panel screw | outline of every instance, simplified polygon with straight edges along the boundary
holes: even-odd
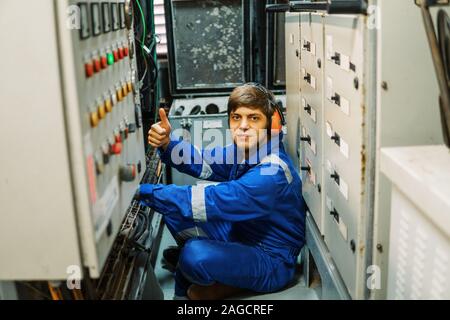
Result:
[[[318,59],[317,62],[318,68],[321,69],[321,64],[322,66],[321,59]]]
[[[321,186],[319,183],[317,187],[319,193],[321,193]]]
[[[354,240],[351,240],[350,245],[350,247],[353,253],[354,253],[356,248]]]
[[[388,90],[388,85],[386,81],[383,81],[381,85],[382,89],[386,91]]]
[[[381,244],[377,244],[376,249],[377,247],[377,249],[381,254],[383,251],[383,246]]]

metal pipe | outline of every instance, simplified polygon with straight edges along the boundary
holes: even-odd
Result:
[[[444,139],[447,146],[450,147],[450,143],[449,139],[450,133],[450,94],[445,69],[436,35],[432,18],[426,1],[422,1],[420,5],[426,32],[433,59],[435,69],[441,94],[441,111]]]

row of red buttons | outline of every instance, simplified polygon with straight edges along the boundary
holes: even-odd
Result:
[[[129,55],[129,47],[121,47],[110,53],[105,53],[107,54],[100,57],[95,58],[91,61],[85,63],[85,74],[87,78],[92,77],[95,73],[99,73],[102,70],[107,69],[108,66],[113,64],[123,59]]]

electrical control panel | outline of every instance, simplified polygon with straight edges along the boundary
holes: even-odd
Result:
[[[403,1],[369,0],[367,14],[347,14],[333,15],[322,11],[286,14],[287,100],[289,151],[291,157],[300,159],[298,166],[302,173],[302,190],[304,199],[344,283],[353,299],[386,298],[388,240],[389,230],[389,184],[379,171],[379,151],[381,147],[442,143],[437,100],[433,98],[438,96],[436,83],[426,38],[421,21],[420,9],[412,1]],[[295,32],[289,21],[293,15],[299,16],[299,30]],[[288,40],[295,33],[300,35],[299,49]],[[370,276],[375,277],[377,285],[368,286]],[[293,57],[298,53],[297,49],[300,53],[299,64]],[[292,128],[296,129],[296,140],[292,138]],[[400,13],[411,18],[397,18]],[[300,83],[299,94],[294,89]],[[372,270],[380,270],[373,276]]]
[[[135,57],[135,48],[131,1],[55,1],[47,0],[29,8],[30,14],[24,14],[27,24],[32,28],[12,22],[12,28],[19,34],[35,39],[23,47],[17,46],[13,40],[11,50],[13,55],[19,55],[33,45],[46,47],[46,54],[22,64],[11,62],[14,66],[6,68],[5,77],[15,78],[15,72],[23,71],[43,77],[38,85],[26,79],[20,86],[38,86],[39,90],[31,90],[26,97],[17,96],[17,92],[9,91],[6,95],[6,101],[13,107],[22,100],[32,107],[29,114],[25,115],[23,134],[17,136],[18,143],[24,142],[27,136],[37,135],[42,141],[41,154],[37,160],[28,159],[27,168],[17,171],[13,170],[5,173],[10,181],[18,181],[29,174],[30,180],[20,195],[13,192],[11,186],[2,186],[2,206],[11,211],[8,222],[19,240],[14,245],[14,249],[21,252],[21,258],[0,249],[0,260],[7,261],[0,269],[0,279],[66,279],[69,266],[77,266],[83,274],[95,278],[99,276],[146,167],[144,152],[144,140]],[[20,11],[14,1],[6,1],[4,11],[15,12]],[[10,118],[7,127],[16,126],[21,127],[21,118]],[[14,168],[27,160],[25,152],[17,159]],[[28,199],[28,203],[14,205],[19,197]],[[46,172],[47,162],[51,162],[54,171]],[[2,228],[2,236],[14,236]],[[32,264],[36,268],[25,268],[28,260]],[[39,17],[47,17],[46,22],[36,21]],[[27,123],[26,119],[31,116],[34,120]],[[7,224],[2,218],[1,226]],[[44,131],[47,136],[38,136]],[[44,230],[52,230],[51,235]]]
[[[144,146],[141,114],[138,89],[135,56],[134,32],[131,25],[131,2],[120,1],[102,2],[90,1],[82,2],[69,0],[68,5],[76,5],[81,8],[81,23],[79,36],[73,31],[71,35],[78,102],[80,109],[80,120],[89,190],[89,199],[96,242],[97,260],[101,265],[106,257],[109,248],[119,227],[145,169]]]

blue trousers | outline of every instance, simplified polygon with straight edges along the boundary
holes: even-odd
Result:
[[[187,290],[191,284],[206,286],[211,285],[217,282],[226,285],[250,290],[263,293],[276,291],[283,288],[293,279],[295,271],[295,256],[289,261],[268,253],[260,246],[252,246],[241,243],[234,239],[232,231],[232,224],[227,222],[215,222],[195,223],[179,215],[165,215],[164,220],[169,230],[179,245],[183,246],[175,274],[175,296],[187,296]]]

